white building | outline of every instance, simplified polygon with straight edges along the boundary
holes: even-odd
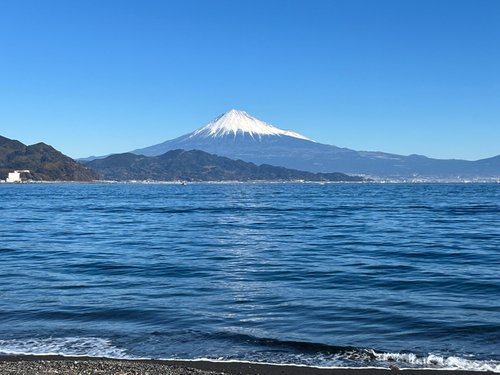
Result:
[[[29,173],[29,170],[16,170],[16,171],[9,173],[8,174],[8,178],[7,176],[6,182],[10,183],[21,182],[20,174],[23,173]]]

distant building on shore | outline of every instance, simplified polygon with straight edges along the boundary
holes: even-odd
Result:
[[[8,173],[8,176],[5,182],[10,183],[20,183],[21,181],[20,173],[30,173],[30,171],[28,170],[16,170],[16,171]]]

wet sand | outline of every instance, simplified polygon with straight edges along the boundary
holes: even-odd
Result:
[[[478,372],[469,371],[423,370],[406,370],[375,368],[369,368],[353,369],[345,368],[323,369],[311,367],[259,364],[240,362],[181,361],[139,360],[121,360],[102,358],[47,356],[0,356],[0,375],[39,375],[46,374],[85,375],[90,374],[113,375],[213,375],[221,374],[234,375],[387,375],[391,372],[405,373],[403,375],[477,375]]]

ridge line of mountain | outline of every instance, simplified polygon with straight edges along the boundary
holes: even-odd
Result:
[[[20,173],[21,180],[44,181],[71,181],[88,182],[98,180],[102,178],[94,171],[58,151],[51,146],[41,142],[28,146],[16,140],[12,140],[6,137],[0,136],[0,180],[6,180],[10,172],[17,171],[30,171]]]
[[[97,172],[106,180],[124,181],[139,180],[169,181],[206,182],[241,181],[283,181],[350,182],[366,182],[371,180],[358,176],[350,176],[340,173],[314,173],[263,164],[259,166],[251,163],[211,154],[198,150],[185,150],[177,149],[158,156],[151,157],[129,153],[111,155],[104,159],[82,162]]]

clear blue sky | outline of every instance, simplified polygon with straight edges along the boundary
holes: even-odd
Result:
[[[57,1],[0,1],[0,135],[29,144],[43,141],[74,158],[128,151],[162,142],[195,130],[229,109],[239,109],[280,128],[291,129],[317,141],[353,149],[475,160],[500,155],[500,0],[337,0],[319,1],[202,0],[150,1],[104,0]]]

